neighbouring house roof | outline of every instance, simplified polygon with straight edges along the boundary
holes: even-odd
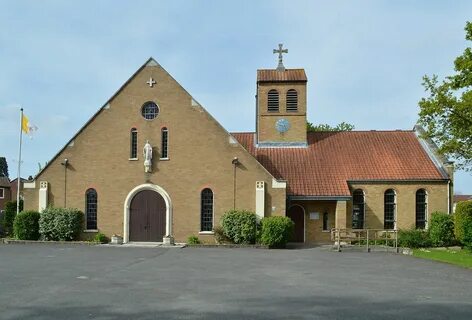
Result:
[[[257,72],[257,82],[307,82],[307,78],[304,69],[286,69],[282,71],[274,69],[258,69]]]
[[[308,147],[304,148],[286,147],[255,147],[255,133],[233,133],[234,137],[270,172],[278,179],[287,180],[287,196],[350,196],[348,181],[412,181],[449,180],[447,176],[438,169],[421,145],[414,131],[398,131],[358,131],[336,132],[313,132],[307,134]]]
[[[464,201],[472,200],[472,195],[454,195],[453,198],[453,202],[455,203],[459,202]]]
[[[0,177],[0,187],[10,187],[10,181],[8,177],[2,177],[4,176]]]

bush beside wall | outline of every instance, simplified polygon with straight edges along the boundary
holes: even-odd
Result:
[[[83,228],[84,215],[80,210],[71,208],[57,208],[49,207],[41,213],[39,223],[39,230],[41,235],[44,240],[69,241],[74,240],[78,240],[80,234]]]
[[[13,232],[16,239],[23,240],[38,240],[40,235],[39,232],[39,225],[40,213],[36,211],[23,211],[18,214],[15,218],[13,225]]]
[[[398,246],[402,247],[415,248],[423,248],[430,247],[432,243],[430,239],[429,232],[424,230],[421,230],[414,228],[407,230],[399,230],[398,235]]]
[[[472,201],[465,201],[457,203],[456,210],[454,214],[454,223],[455,227],[454,231],[456,239],[461,243],[465,245],[464,240],[465,233],[472,232],[472,231],[468,229],[472,222]]]
[[[455,241],[454,234],[454,222],[452,216],[442,212],[433,212],[431,218],[429,230],[430,238],[433,246],[448,246],[453,245]]]
[[[257,221],[256,214],[252,212],[244,210],[230,210],[225,213],[222,218],[222,225],[224,233],[230,240],[237,244],[254,244],[256,239],[257,227]]]
[[[271,217],[266,217],[261,220],[261,225],[260,242],[271,247],[275,247],[280,248],[284,247],[289,240],[292,235],[294,228],[295,224],[289,217],[283,216],[273,216]]]
[[[0,222],[1,223],[4,234],[8,236],[13,236],[13,226],[16,215],[17,209],[17,201],[9,201],[5,203],[4,213],[1,221]],[[20,200],[19,211],[23,211],[23,200]]]

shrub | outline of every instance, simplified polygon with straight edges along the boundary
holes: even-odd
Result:
[[[462,226],[463,228],[463,235],[462,242],[465,247],[470,250],[472,250],[472,220],[470,219],[469,219],[465,221]]]
[[[105,234],[101,233],[97,233],[94,238],[93,241],[99,243],[108,243],[109,241],[108,237]]]
[[[399,230],[398,237],[398,247],[419,248],[431,247],[431,240],[428,232],[423,230],[415,229],[417,228],[413,228],[408,230]]]
[[[222,225],[224,233],[230,240],[237,244],[251,244],[255,243],[257,228],[257,221],[256,214],[252,212],[244,210],[230,210],[225,213],[222,218]]]
[[[39,223],[40,213],[35,211],[24,211],[19,213],[16,217],[14,221],[13,228],[14,234],[17,239],[24,240],[38,240],[40,235],[39,232]]]
[[[448,246],[453,244],[455,239],[454,238],[454,223],[451,215],[445,213],[439,212],[433,212],[431,218],[429,232],[431,241],[433,246]]]
[[[49,207],[40,214],[39,227],[40,235],[46,240],[54,240],[69,241],[78,239],[83,226],[84,215],[80,210],[71,208],[57,208]]]
[[[201,244],[201,242],[197,236],[191,235],[193,236],[189,236],[187,240],[187,244],[193,245],[200,244]]]
[[[214,236],[216,243],[221,244],[227,243],[231,243],[231,239],[228,238],[224,233],[224,231],[222,227],[220,226],[218,226],[214,228]]]
[[[9,201],[5,203],[5,205],[4,212],[1,223],[3,231],[7,236],[12,236],[13,234],[13,226],[16,215],[17,209],[17,201]],[[23,211],[23,200],[20,200],[20,203],[19,208],[20,212]]]
[[[265,245],[272,247],[284,247],[289,240],[292,235],[294,228],[295,224],[289,217],[283,216],[273,216],[261,219],[261,227],[260,242]]]
[[[465,201],[457,203],[456,210],[454,214],[454,223],[455,227],[454,231],[456,239],[461,243],[464,243],[464,236],[465,230],[464,226],[470,221],[472,221],[472,201]]]

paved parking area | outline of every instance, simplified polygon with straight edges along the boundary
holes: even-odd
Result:
[[[0,319],[472,319],[472,271],[448,265],[406,256],[383,253],[346,252],[338,253],[319,248],[294,250],[233,249],[186,248],[182,249],[147,248],[130,248],[72,245],[49,245],[0,245]]]

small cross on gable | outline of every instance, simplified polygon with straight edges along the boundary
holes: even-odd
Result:
[[[146,83],[152,88],[155,83],[156,85],[156,82],[151,76],[150,78]]]

